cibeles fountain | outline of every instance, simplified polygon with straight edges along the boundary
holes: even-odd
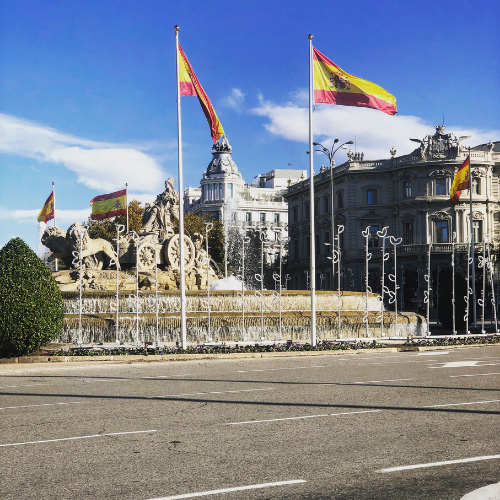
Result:
[[[56,227],[48,227],[42,237],[42,242],[52,253],[48,260],[61,259],[68,269],[53,273],[63,295],[65,317],[63,330],[57,341],[72,344],[172,344],[180,341],[180,235],[175,233],[173,221],[179,214],[179,197],[172,178],[165,183],[165,191],[158,195],[154,203],[146,205],[141,231],[126,233],[124,226],[118,226],[114,245],[103,239],[91,239],[82,225],[75,223],[66,231]],[[255,342],[288,340],[309,342],[311,338],[310,291],[288,291],[282,284],[274,290],[247,290],[241,276],[223,278],[213,267],[204,236],[184,234],[184,262],[186,290],[187,343],[232,342]],[[385,312],[379,295],[373,293],[316,291],[316,339],[339,339],[390,336],[406,337],[423,333],[426,326],[416,314]]]

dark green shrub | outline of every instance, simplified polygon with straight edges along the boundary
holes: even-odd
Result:
[[[21,238],[13,238],[0,251],[0,357],[9,357],[25,355],[54,340],[63,328],[63,303],[60,291],[49,270]]]

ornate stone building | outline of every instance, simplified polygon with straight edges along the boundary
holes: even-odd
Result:
[[[364,159],[364,154],[348,153],[349,160],[333,170],[335,225],[345,227],[339,238],[341,253],[341,289],[357,291],[364,290],[365,262],[365,239],[361,233],[369,227],[369,246],[372,257],[369,263],[369,283],[374,291],[380,291],[382,254],[381,250],[382,240],[376,233],[387,226],[387,235],[402,239],[397,248],[397,276],[402,288],[398,301],[406,301],[406,308],[411,309],[410,298],[423,296],[423,274],[426,273],[428,244],[432,242],[431,253],[431,269],[435,276],[436,270],[451,266],[452,234],[456,232],[457,267],[466,270],[467,242],[470,230],[469,192],[463,192],[459,204],[451,206],[449,195],[455,173],[467,157],[468,150],[459,143],[466,138],[444,132],[444,126],[437,126],[435,134],[426,136],[423,140],[410,139],[420,144],[410,155],[398,156],[393,147],[390,159],[372,161]],[[471,148],[473,223],[477,251],[481,248],[484,235],[489,234],[495,250],[499,248],[500,236],[500,141]],[[309,178],[289,187],[286,197],[289,205],[290,266],[291,288],[306,289],[308,285],[310,232],[310,219]],[[331,204],[332,183],[329,169],[322,167],[315,177],[315,205],[316,289],[336,289],[337,277],[332,284],[332,247],[324,244],[331,242],[332,215]],[[386,238],[386,251],[391,250],[391,256],[385,264],[386,273],[394,273],[392,247]]]
[[[274,239],[276,234],[281,234],[286,238],[287,204],[284,195],[289,185],[305,178],[306,171],[289,169],[276,169],[264,174],[256,176],[252,184],[245,183],[232,156],[232,149],[225,135],[212,149],[212,159],[203,175],[199,188],[188,187],[184,193],[184,210],[202,216],[206,214],[211,214],[215,220],[227,221],[230,225],[238,225],[249,229],[268,228],[268,238]]]

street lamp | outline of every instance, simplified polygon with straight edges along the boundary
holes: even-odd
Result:
[[[335,138],[331,149],[324,147],[321,143],[313,142],[313,146],[318,146],[322,148],[314,151],[315,152],[321,152],[325,154],[328,158],[330,162],[330,170],[331,192],[331,202],[332,224],[332,239],[331,243],[332,249],[332,291],[334,288],[335,266],[334,252],[335,250],[335,224],[334,220],[335,216],[334,209],[334,193],[333,170],[334,165],[335,167],[334,157],[335,153],[340,149],[346,149],[346,145],[353,144],[353,140],[348,141],[335,148],[335,145],[340,141]],[[310,203],[314,203],[313,199]]]

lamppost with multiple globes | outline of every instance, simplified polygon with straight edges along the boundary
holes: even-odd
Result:
[[[335,148],[335,145],[340,141],[335,138],[331,149],[327,148],[320,143],[313,142],[313,146],[321,147],[321,149],[314,150],[314,152],[322,152],[328,157],[330,164],[331,197],[331,207],[332,223],[331,221],[332,240],[330,244],[332,248],[332,271],[331,288],[334,289],[335,265],[335,260],[334,256],[335,250],[335,227],[334,194],[333,169],[335,165],[334,156],[339,149],[346,149],[347,144],[353,144],[353,140],[348,141]],[[310,203],[314,203],[313,199]]]

